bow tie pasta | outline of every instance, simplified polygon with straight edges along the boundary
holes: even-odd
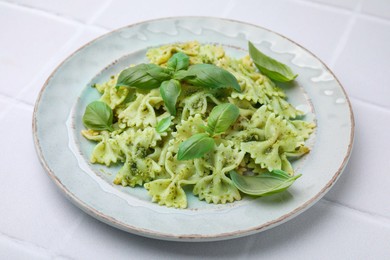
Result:
[[[91,162],[109,166],[118,163],[122,165],[115,178],[114,183],[123,186],[142,186],[147,189],[152,201],[165,206],[179,208],[189,207],[187,196],[195,196],[208,203],[223,204],[240,200],[241,195],[229,176],[229,172],[233,170],[238,173],[256,175],[275,170],[283,170],[293,177],[294,171],[291,161],[309,152],[309,148],[304,144],[314,130],[316,124],[304,120],[304,114],[288,102],[286,95],[271,79],[259,72],[248,55],[238,59],[227,56],[223,48],[216,45],[203,45],[193,40],[193,42],[171,44],[148,50],[146,55],[151,63],[163,68],[169,68],[168,60],[176,53],[181,52],[189,56],[189,66],[196,64],[213,64],[229,72],[237,79],[242,92],[229,88],[204,88],[184,80],[181,83],[181,90],[175,93],[176,112],[173,116],[164,105],[165,101],[158,88],[148,89],[129,88],[117,85],[118,75],[114,75],[106,83],[93,85],[101,95],[100,101],[105,103],[113,110],[113,131],[87,129],[82,131],[82,135],[91,142],[97,142],[90,158]],[[236,121],[221,133],[215,134],[207,128],[208,118],[214,107],[225,103],[230,103],[239,109],[239,115]],[[178,156],[180,146],[184,141],[199,134],[208,135],[214,142],[213,150],[203,155],[181,161]],[[148,76],[159,76],[158,72],[152,70]],[[158,127],[164,118],[166,127]],[[187,79],[196,75],[186,75]]]

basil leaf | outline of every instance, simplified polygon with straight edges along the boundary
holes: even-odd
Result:
[[[105,130],[112,131],[114,130],[112,126],[113,120],[113,112],[111,108],[105,103],[101,101],[93,101],[87,106],[82,119],[85,126],[90,129],[95,130],[100,130],[98,131]]]
[[[168,81],[164,81],[161,85],[160,89],[160,93],[164,102],[165,105],[171,115],[175,116],[176,114],[176,105],[177,99],[179,96],[181,92],[181,86],[179,81],[172,79]]]
[[[276,81],[283,82],[288,82],[294,80],[298,75],[293,73],[290,67],[266,55],[261,52],[250,42],[248,42],[249,49],[249,53],[253,61],[256,66],[263,74]]]
[[[176,53],[169,59],[167,63],[167,67],[175,71],[184,70],[185,70],[188,68],[190,61],[188,55],[184,54],[186,53],[179,52],[177,53]]]
[[[174,78],[181,80],[183,79],[187,82],[196,86],[200,86],[202,87],[214,89],[221,88],[232,88],[239,92],[241,91],[240,85],[234,75],[224,69],[214,65],[210,64],[197,64],[189,66],[188,70],[184,72],[180,71],[174,75]]]
[[[160,121],[159,121],[156,127],[156,131],[159,133],[163,133],[164,132],[170,127],[171,123],[171,117],[169,116],[164,118]]]
[[[140,64],[133,67],[128,68],[122,71],[119,76],[117,82],[116,86],[136,87],[136,88],[148,90],[158,88],[163,81],[170,79],[170,75],[167,70],[155,64]]]
[[[217,105],[217,106],[213,108],[209,115],[207,125],[208,131],[212,136],[218,134],[225,132],[237,119],[239,115],[239,109],[233,104],[229,103],[225,103],[223,104]]]
[[[288,173],[281,170],[273,170],[272,172],[262,173],[256,176],[243,176],[233,171],[230,172],[231,179],[236,187],[241,191],[246,194],[257,196],[266,196],[281,192],[287,190],[294,182],[297,179],[302,175],[300,174],[291,177]]]
[[[177,156],[178,160],[188,160],[202,157],[205,154],[210,151],[214,148],[215,142],[213,138],[209,137],[209,135],[205,133],[200,133],[194,135],[180,144]]]

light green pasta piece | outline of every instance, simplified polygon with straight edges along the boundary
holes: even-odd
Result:
[[[104,164],[109,167],[111,164],[116,163],[124,159],[123,154],[121,150],[115,135],[114,133],[110,134],[109,132],[105,131],[99,131],[101,132],[90,130],[82,131],[83,136],[90,140],[99,142],[94,148],[91,155],[90,160],[93,163],[97,163]]]
[[[225,174],[239,166],[246,152],[240,152],[237,148],[233,150],[232,145],[228,146],[221,144],[215,148],[215,150],[212,156],[210,156],[209,163],[212,167],[212,171],[211,175],[204,176],[194,185],[193,193],[198,196],[200,200],[204,200],[208,203],[213,203],[215,204],[231,202],[241,199],[241,195],[230,179]]]
[[[155,48],[149,49],[146,54],[147,57],[151,63],[154,63],[160,65],[164,65],[169,59],[172,55],[178,52],[182,52],[190,56],[190,62],[192,61],[193,64],[193,57],[198,55],[200,46],[199,42],[195,41],[190,41],[192,42],[179,43],[166,45]]]
[[[263,129],[264,128],[268,118],[271,114],[270,110],[269,112],[266,106],[262,106],[254,112],[252,115],[249,123],[251,127],[259,128]]]
[[[301,120],[290,120],[289,123],[293,125],[295,130],[299,136],[300,136],[305,139],[304,140],[308,139],[313,132],[316,125],[312,122],[308,122]]]
[[[189,116],[192,116],[197,114],[201,115],[205,115],[208,105],[207,98],[207,94],[203,91],[196,93],[182,100],[180,105],[183,106],[183,111],[181,116],[182,120],[186,120]]]
[[[218,62],[219,60],[225,56],[225,52],[222,46],[210,45],[200,45],[198,54],[196,55],[197,59],[193,58],[192,63],[203,63],[214,64]]]
[[[289,156],[294,156],[292,155],[300,156],[308,152],[309,150],[304,144],[304,138],[298,135],[297,131],[286,122],[288,121],[281,117],[277,117],[273,112],[268,117],[264,130],[264,140],[256,141],[244,142],[240,145],[242,150],[250,154],[257,164],[261,165],[261,168],[265,168],[271,171],[275,169],[281,169],[293,174],[291,165],[287,158]]]
[[[194,135],[198,133],[203,133],[206,131],[205,130],[202,126],[206,125],[205,121],[202,119],[201,115],[197,114],[195,116],[191,116],[186,120],[182,120],[180,124],[176,125],[176,131],[172,133],[172,135],[173,139],[171,140],[170,145],[169,151],[171,151],[175,153],[177,153],[178,149],[180,143]]]
[[[164,206],[179,208],[187,208],[187,197],[182,187],[186,185],[195,184],[199,180],[199,176],[196,174],[196,170],[194,164],[192,160],[182,161],[178,161],[176,157],[172,152],[168,152],[166,158],[165,168],[169,175],[170,175],[170,179],[160,179],[149,182],[143,186],[148,190],[149,194],[152,198],[152,201]]]
[[[157,143],[161,138],[154,128],[149,127],[143,130],[134,131],[134,130],[123,132],[118,138],[118,143],[120,146],[122,151],[125,155],[125,162],[123,166],[119,171],[114,179],[114,183],[124,186],[129,186],[133,187],[137,185],[141,185],[146,182],[150,181],[160,174],[163,170],[159,164],[148,155],[152,154],[148,150],[156,146]]]
[[[273,96],[269,103],[267,103],[267,108],[271,111],[283,117],[288,119],[290,118],[292,119],[297,117],[303,115],[303,111],[298,110],[285,100],[282,98],[277,96]]]
[[[260,141],[265,139],[265,133],[263,129],[257,128],[246,128],[246,129],[239,131],[231,131],[226,137],[226,139],[231,141],[236,145],[234,146],[240,147],[241,143],[244,142],[256,141]]]
[[[165,158],[165,169],[171,178],[155,180],[147,183],[144,186],[148,191],[153,201],[161,205],[165,205],[169,207],[183,208],[187,207],[187,202],[186,195],[182,187],[186,185],[195,184],[208,170],[198,166],[200,165],[204,165],[204,159],[187,160],[183,161],[178,161],[176,156],[178,149],[180,143],[197,133],[204,132],[204,129],[200,126],[206,124],[198,113],[193,117],[190,116],[187,120],[184,120],[176,126],[176,132],[172,133],[173,137],[169,142],[169,146]]]
[[[274,84],[270,79],[258,72],[252,62],[250,61],[248,56],[244,57],[244,58],[237,60],[230,58],[221,59],[224,62],[220,62],[220,65],[235,75],[241,87],[242,91],[240,92],[233,92],[231,97],[249,101],[253,103],[259,103],[267,106],[269,110],[286,118],[295,118],[303,113],[295,108],[285,100],[285,93]]]
[[[212,64],[217,63],[219,59],[223,58],[225,56],[225,52],[222,46],[210,45],[209,44],[203,45],[196,41],[180,43],[165,45],[158,48],[149,49],[146,55],[151,62],[160,65],[164,66],[169,59],[172,55],[178,52],[182,52],[188,55],[190,59],[190,64],[207,63]]]
[[[117,76],[113,75],[115,76],[111,76],[109,80],[101,84],[99,83],[97,83],[93,85],[100,94],[104,94],[105,90],[111,88],[115,86],[117,81]]]
[[[242,100],[235,98],[229,97],[228,99],[230,103],[234,104],[235,105],[239,108],[240,112],[240,115],[244,117],[251,117],[256,110],[257,110],[250,101],[246,100]]]
[[[161,96],[158,96],[151,92],[145,95],[140,93],[136,93],[136,99],[128,105],[129,106],[125,109],[118,115],[118,119],[122,127],[144,127],[151,126],[155,127],[157,123],[157,116],[155,111],[155,107],[156,108],[160,107],[163,103]]]
[[[101,84],[96,84],[94,85],[97,90],[102,94],[100,101],[102,101],[109,105],[111,109],[114,109],[121,104],[126,98],[129,93],[128,89],[124,87],[116,88],[116,86],[117,76],[113,76],[110,80],[105,83]]]

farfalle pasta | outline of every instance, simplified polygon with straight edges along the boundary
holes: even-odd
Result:
[[[142,186],[147,189],[152,201],[169,207],[182,208],[188,207],[187,193],[191,190],[193,195],[209,203],[222,204],[242,199],[241,194],[228,175],[233,170],[241,174],[248,172],[256,175],[275,170],[283,170],[292,176],[295,173],[290,161],[310,152],[305,142],[313,131],[316,124],[302,120],[304,114],[289,103],[285,94],[272,80],[258,70],[249,56],[234,58],[227,56],[223,48],[217,45],[203,45],[193,40],[193,42],[171,44],[148,50],[146,55],[151,63],[163,68],[169,67],[168,62],[175,53],[181,52],[189,56],[189,65],[200,64],[213,64],[231,73],[237,79],[241,92],[231,88],[208,88],[200,87],[183,77],[178,76],[173,80],[181,80],[181,92],[177,93],[176,110],[174,115],[168,111],[158,88],[148,89],[129,88],[118,85],[118,75],[114,75],[104,84],[93,85],[101,95],[100,101],[106,103],[112,110],[113,117],[112,122],[114,131],[86,129],[82,131],[83,136],[96,144],[90,158],[91,162],[110,166],[116,164],[122,165],[115,178],[114,184],[133,187]],[[217,106],[226,103],[233,104],[239,111],[238,118],[222,133],[211,133],[207,127],[209,114]],[[178,155],[181,143],[197,134],[207,135],[214,143],[213,150],[200,157],[186,160],[179,160]],[[156,127],[162,120],[168,118],[170,124],[165,131],[158,131]],[[153,70],[150,75],[162,72]]]

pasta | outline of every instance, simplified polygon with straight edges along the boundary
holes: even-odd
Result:
[[[93,85],[101,95],[100,101],[106,103],[112,110],[114,131],[85,129],[81,133],[86,139],[97,143],[90,158],[91,162],[107,165],[123,164],[114,180],[115,184],[125,186],[142,186],[147,189],[152,201],[169,207],[182,208],[188,207],[187,193],[190,189],[194,195],[208,203],[222,204],[242,199],[240,192],[234,185],[228,175],[232,170],[242,173],[249,171],[256,174],[274,170],[282,170],[293,176],[294,170],[290,161],[309,152],[309,148],[305,146],[305,142],[313,131],[316,124],[302,120],[303,113],[289,103],[285,94],[275,83],[257,70],[249,56],[237,59],[227,56],[222,46],[212,45],[202,45],[195,41],[171,44],[148,50],[146,55],[151,63],[167,68],[167,61],[176,53],[181,52],[188,55],[190,64],[213,64],[224,69],[234,75],[241,88],[241,93],[230,89],[207,89],[184,82],[176,104],[177,113],[173,116],[168,112],[158,89],[146,90],[134,88],[117,87],[118,75],[114,75],[104,84]],[[214,150],[201,157],[188,160],[178,160],[178,153],[181,143],[197,134],[207,133],[208,117],[214,107],[224,103],[234,104],[239,110],[239,118],[223,133],[216,138]],[[158,132],[156,126],[166,117],[171,118],[171,124],[166,131]]]

